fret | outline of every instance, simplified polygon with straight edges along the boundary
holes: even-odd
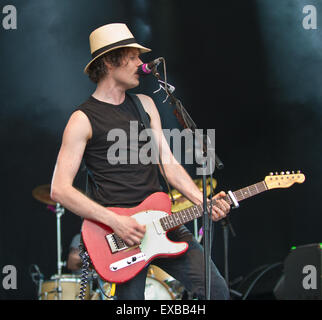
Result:
[[[171,228],[175,227],[175,225],[172,215],[170,215],[168,219],[169,219],[170,226]]]
[[[202,205],[199,205],[195,207],[196,215],[196,217],[200,217],[202,215],[203,211],[202,209]]]
[[[227,196],[223,199],[230,205],[232,205],[233,204],[231,198],[230,199],[229,195],[225,195]],[[235,196],[236,198],[236,195]]]
[[[190,211],[188,207],[186,210],[189,216],[189,221],[193,220],[194,218],[193,212]]]
[[[247,190],[247,194],[245,194],[246,198],[248,198],[252,196],[253,194],[253,193],[250,187],[246,187],[245,189]]]
[[[195,212],[194,207],[189,207],[191,208],[187,208],[188,212],[189,212],[190,220],[194,220],[196,217],[196,216]]]
[[[258,189],[258,193],[260,193],[266,190],[261,187],[264,186],[260,183],[257,183],[256,186],[257,191]]]
[[[182,216],[184,223],[189,222],[187,220],[187,216],[185,210],[182,211]]]
[[[252,185],[248,187],[250,188],[249,189],[252,196],[258,193],[258,190],[256,185]]]
[[[177,223],[177,214],[176,213],[171,215],[173,223],[173,227],[176,227]]]
[[[254,191],[253,192],[254,195],[259,193],[258,185],[256,184],[255,184],[251,186]]]
[[[236,197],[238,201],[240,201],[244,199],[243,193],[241,188],[240,190],[236,191]]]
[[[184,216],[184,219],[185,223],[189,221],[190,221],[190,216],[189,218],[188,211],[185,209],[184,209],[181,211]]]
[[[198,215],[202,213],[203,213],[203,205],[201,204],[199,205],[198,206]]]
[[[184,222],[181,221],[180,216],[180,212],[177,212],[175,215],[177,221],[177,225],[180,225],[184,223]]]
[[[164,231],[166,231],[165,218],[161,218],[160,221],[161,227],[162,227]]]
[[[186,222],[192,221],[191,220],[188,210],[184,209],[186,210],[184,210],[187,218],[186,217]]]
[[[250,187],[247,187],[248,192],[247,197],[248,198],[253,195],[253,193]]]
[[[194,207],[190,207],[189,210],[190,210],[193,217],[193,219],[197,218],[197,215],[194,209]]]
[[[257,184],[253,185],[255,186],[257,193],[261,193],[260,192],[258,188]]]
[[[186,218],[186,222],[189,222],[191,220],[189,214],[190,213],[186,210],[184,210],[185,212]]]
[[[242,188],[240,192],[242,196],[242,200],[246,199],[245,192],[244,190],[246,189],[244,187],[243,190]]]
[[[191,221],[192,217],[191,219],[191,211],[190,213],[189,208],[187,208],[182,211],[184,211],[187,218],[187,221],[185,222]]]
[[[241,194],[243,198],[244,199],[245,199],[247,195],[247,191],[246,188],[242,188],[244,189],[241,189]]]
[[[268,190],[268,189],[264,181],[260,182],[262,183],[258,183],[259,185],[260,186],[261,186],[262,191],[260,192],[263,192],[267,190]]]
[[[199,206],[196,206],[192,208],[192,214],[194,219],[198,217],[199,215]]]
[[[162,226],[164,230],[168,230],[167,229],[168,224],[166,219],[167,217],[166,216],[160,219],[160,221]]]
[[[172,216],[173,228],[175,228],[177,226],[176,215],[172,215],[171,218]]]
[[[171,229],[171,223],[170,216],[167,216],[166,219],[168,225],[168,229]]]
[[[171,215],[172,227],[175,227],[176,225],[176,215],[174,214]]]

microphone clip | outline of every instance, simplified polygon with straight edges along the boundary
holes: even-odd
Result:
[[[175,87],[168,83],[166,83],[163,81],[159,79],[158,78],[159,88],[160,89],[158,89],[153,92],[154,94],[158,92],[162,89],[167,93],[170,92],[171,94],[175,91]],[[166,102],[169,96],[170,95],[167,95],[165,100],[162,102],[164,103]]]

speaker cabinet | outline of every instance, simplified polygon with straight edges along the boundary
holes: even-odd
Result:
[[[274,292],[277,299],[282,300],[322,300],[321,288],[322,276],[321,267],[322,259],[321,250],[322,244],[310,244],[297,247],[293,247],[291,251],[284,262],[284,273],[276,285]]]

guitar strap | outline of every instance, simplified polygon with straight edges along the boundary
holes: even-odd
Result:
[[[142,123],[143,121],[144,126],[146,129],[151,128],[150,124],[150,120],[148,115],[143,106],[140,100],[137,96],[137,95],[129,93],[129,95],[133,102],[136,107],[136,108],[139,113]],[[160,170],[163,176],[166,183],[171,200],[174,205],[174,201],[175,202],[171,191],[169,183],[165,173],[164,167],[161,159],[160,152],[156,151],[159,156],[159,158]],[[157,146],[152,135],[152,142],[155,149]]]

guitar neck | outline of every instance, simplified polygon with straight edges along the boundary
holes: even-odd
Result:
[[[268,189],[264,181],[261,181],[261,182],[254,184],[244,188],[238,190],[234,192],[233,193],[233,194],[238,202],[268,190]],[[233,203],[233,202],[229,196],[228,194],[225,198],[225,199],[231,206]]]
[[[202,216],[203,214],[203,204],[199,204],[201,205],[196,205],[186,209],[182,210],[160,219],[160,222],[164,230],[167,231],[181,225],[191,221]],[[245,188],[240,189],[232,193],[238,202],[268,190],[268,189],[264,181],[251,185]],[[234,203],[228,194],[224,199],[230,206]],[[210,209],[210,205],[208,205],[208,210]]]

